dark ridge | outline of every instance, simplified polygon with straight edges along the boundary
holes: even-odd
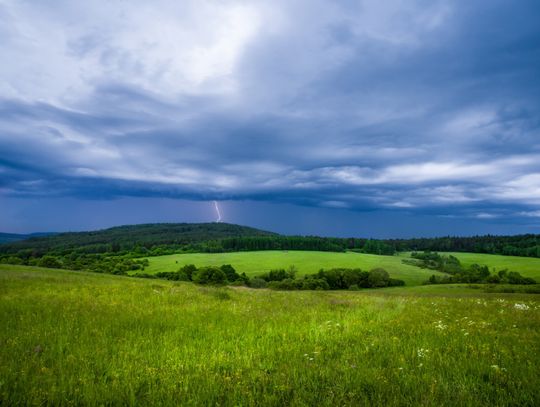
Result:
[[[125,249],[139,246],[146,247],[173,245],[184,245],[214,240],[220,240],[228,238],[274,236],[278,234],[249,227],[225,223],[160,223],[158,224],[144,224],[119,226],[101,230],[81,232],[68,232],[45,236],[5,234],[13,237],[7,243],[0,245],[0,253],[13,253],[20,250],[31,249],[39,252],[62,251],[102,246],[107,246],[107,251],[112,248],[113,252],[118,247]]]

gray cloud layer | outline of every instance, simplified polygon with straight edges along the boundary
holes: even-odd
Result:
[[[59,196],[91,197],[162,196],[196,199],[253,199],[357,210],[386,208],[482,219],[540,216],[540,5],[535,1],[317,1],[185,1],[135,2],[103,1],[76,3],[63,0],[45,2],[0,0],[0,135],[0,192],[11,197]]]

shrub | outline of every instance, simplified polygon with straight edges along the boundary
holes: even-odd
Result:
[[[295,269],[289,270],[291,271],[287,271],[284,269],[274,269],[269,272],[262,275],[259,277],[261,278],[268,282],[275,281],[281,281],[287,279],[294,279],[296,271]]]
[[[214,267],[204,267],[197,270],[197,271],[193,276],[193,281],[198,284],[207,285],[205,284],[216,285],[220,285],[225,284],[227,280],[226,275],[220,268]]]
[[[179,272],[183,272],[186,275],[187,279],[187,280],[191,281],[193,277],[193,274],[197,271],[197,267],[196,266],[192,264],[187,264],[189,265],[185,265],[179,269]]]
[[[300,280],[301,281],[301,285],[300,289],[305,290],[328,290],[331,288],[330,287],[326,280],[324,279],[309,277],[306,276],[304,279]]]
[[[389,278],[388,286],[392,287],[395,286],[406,286],[405,281],[398,279]]]
[[[247,285],[252,288],[266,288],[268,283],[267,282],[267,281],[263,279],[258,277],[255,277],[249,280]]]
[[[331,269],[329,270],[320,270],[316,276],[321,279],[325,280],[329,286],[333,290],[346,288],[343,281],[343,274],[342,269]]]
[[[357,285],[363,287],[368,287],[368,273],[359,269],[355,269],[335,268],[337,269],[324,270],[320,270],[316,275],[318,278],[326,280],[330,288],[335,290],[348,288],[352,285]]]
[[[286,279],[279,281],[270,281],[268,284],[268,288],[282,290],[296,290],[301,289],[302,285],[302,281],[301,280],[297,280],[290,278],[286,278]]]
[[[369,286],[372,287],[384,287],[388,286],[390,279],[389,275],[387,271],[381,268],[375,268],[370,271],[368,277]]]
[[[497,275],[491,275],[486,278],[486,282],[490,284],[499,284],[501,281],[500,277]]]
[[[521,276],[521,274],[517,272],[511,272],[513,271],[509,272],[508,271],[507,278],[509,284],[535,284],[536,282],[534,279]]]
[[[363,286],[367,286],[367,284],[369,273],[360,269],[343,269],[343,278],[344,288],[349,288],[354,285],[359,286],[357,287]]]
[[[181,271],[173,272],[159,272],[155,274],[156,277],[162,279],[170,280],[175,281],[188,281],[190,280],[188,276],[184,272],[180,270]]]
[[[236,271],[230,264],[225,264],[227,265],[223,265],[219,268],[225,273],[227,281],[232,282],[237,280],[241,277],[240,276]]]
[[[0,261],[5,264],[19,265],[23,264],[23,260],[18,257],[12,256],[5,258]]]
[[[47,255],[42,257],[39,261],[38,265],[41,267],[52,268],[60,268],[62,267],[62,263],[56,258],[52,256]]]

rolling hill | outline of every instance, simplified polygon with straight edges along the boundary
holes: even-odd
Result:
[[[251,237],[276,236],[277,234],[249,227],[224,223],[163,223],[159,224],[146,224],[121,226],[95,231],[58,233],[52,236],[40,237],[29,236],[28,240],[13,241],[0,247],[0,253],[15,253],[20,250],[31,249],[39,252],[81,250],[94,248],[99,252],[117,251],[117,248],[127,249],[138,246],[145,246],[150,247],[158,245],[184,245],[188,244],[228,238]]]

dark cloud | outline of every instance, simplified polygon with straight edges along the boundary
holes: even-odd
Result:
[[[123,3],[103,2],[75,6],[67,1],[55,5],[33,2],[7,3],[0,8],[3,65],[0,70],[0,193],[8,199],[158,197],[200,201],[213,199],[244,200],[358,211],[386,211],[452,219],[474,219],[480,222],[513,222],[517,225],[531,223],[540,209],[540,28],[540,7],[533,1],[424,2],[322,1],[300,2],[210,2],[204,5],[163,1],[159,9],[137,1],[128,8]]]

